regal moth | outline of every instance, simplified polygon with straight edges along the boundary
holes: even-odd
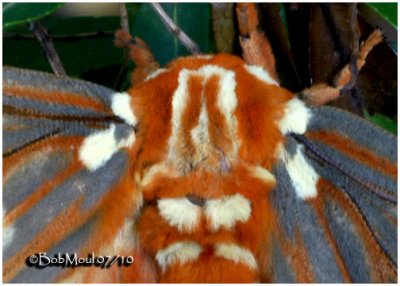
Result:
[[[117,93],[96,84],[34,71],[5,67],[3,74],[3,166],[4,170],[3,279],[7,282],[302,282],[396,281],[396,171],[396,138],[354,115],[329,107],[308,107],[293,94],[280,86],[261,68],[245,64],[239,57],[223,55],[179,58],[124,93]],[[98,255],[132,255],[136,260],[128,267],[49,267],[41,269],[26,266],[26,257],[44,251],[50,258],[59,253],[78,253],[81,258],[92,252]]]

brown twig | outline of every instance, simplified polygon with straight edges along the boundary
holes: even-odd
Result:
[[[121,24],[121,29],[125,31],[128,35],[129,33],[129,20],[126,5],[125,3],[120,3],[120,7],[119,5],[120,10]],[[121,80],[123,73],[126,68],[127,67],[129,58],[127,49],[124,50],[123,62],[116,78],[113,88],[117,90],[119,83]]]
[[[156,12],[160,17],[162,21],[166,27],[171,33],[177,37],[179,41],[183,44],[190,53],[195,54],[201,54],[201,51],[198,45],[177,26],[164,10],[159,3],[151,3],[151,5]]]
[[[71,35],[60,35],[48,34],[48,37],[51,37],[52,39],[63,40],[73,40],[85,38],[85,39],[90,38],[98,38],[107,37],[111,35],[114,35],[114,31],[97,31],[99,32],[94,32],[82,33]],[[36,36],[31,34],[25,34],[7,33],[3,33],[3,38],[15,40],[24,39],[36,39]]]
[[[54,73],[58,75],[66,75],[65,69],[64,68],[56,51],[51,38],[49,37],[45,28],[37,21],[32,21],[34,22],[30,22],[30,28],[38,40],[41,45],[43,50],[50,65]]]

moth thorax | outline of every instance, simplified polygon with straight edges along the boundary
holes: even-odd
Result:
[[[186,173],[199,168],[215,171],[228,172],[235,159],[238,148],[238,141],[236,137],[237,122],[234,112],[236,108],[237,102],[235,91],[235,73],[215,66],[206,66],[195,71],[183,69],[179,72],[178,86],[173,95],[172,104],[172,132],[169,142],[168,158],[170,163],[179,171]]]

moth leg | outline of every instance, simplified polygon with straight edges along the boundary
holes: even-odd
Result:
[[[308,104],[316,106],[325,104],[333,100],[337,99],[340,95],[342,90],[351,89],[354,85],[356,81],[358,73],[364,65],[367,57],[371,50],[377,45],[383,41],[383,36],[381,31],[377,29],[373,32],[370,35],[365,42],[362,43],[361,46],[356,63],[353,65],[349,63],[343,68],[340,71],[335,77],[333,87],[326,84],[316,84],[306,89],[299,93],[300,98],[306,101]]]
[[[120,29],[115,32],[115,39],[114,44],[118,47],[127,49],[130,60],[134,63],[136,67],[132,74],[131,79],[132,85],[136,85],[142,82],[152,73],[159,69],[160,65],[155,59],[150,49],[144,41],[137,37],[133,38],[128,32],[122,29]]]
[[[243,51],[243,57],[247,64],[262,66],[261,67],[266,70],[275,81],[279,82],[279,78],[276,71],[275,63],[275,59],[270,42],[268,40],[264,32],[258,30],[257,28],[259,24],[258,12],[254,3],[239,3],[236,7],[237,18],[240,34],[239,40]]]

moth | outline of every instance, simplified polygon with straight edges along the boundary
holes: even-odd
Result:
[[[397,272],[397,138],[355,115],[328,106],[310,107],[291,92],[283,88],[261,67],[248,64],[236,56],[221,54],[180,58],[151,74],[126,92],[118,93],[97,84],[41,72],[5,67],[3,72],[3,281],[8,282],[209,282],[396,282]],[[134,258],[133,264],[104,267],[32,267],[28,258],[43,251],[51,259],[59,254],[76,253],[78,257],[119,255]]]

